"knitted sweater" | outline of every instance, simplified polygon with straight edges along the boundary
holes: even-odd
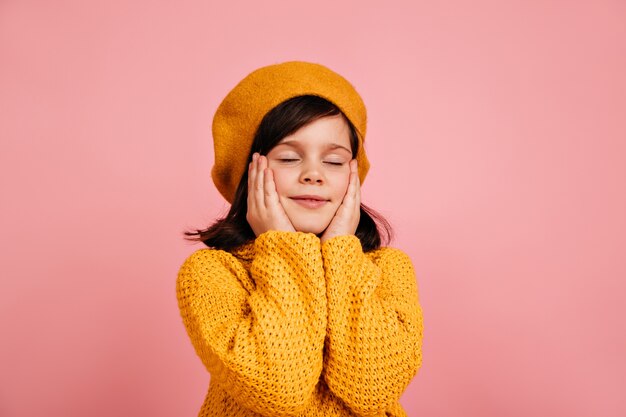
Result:
[[[198,416],[302,416],[406,416],[398,400],[421,365],[423,322],[413,267],[409,257],[400,250],[388,247],[364,253],[358,237],[351,235],[333,237],[322,244],[313,233],[269,231],[231,252],[212,249],[200,249],[189,256],[180,268],[177,281],[177,297],[182,318],[194,348],[211,375],[208,392]]]

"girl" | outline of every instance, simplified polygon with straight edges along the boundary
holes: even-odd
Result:
[[[227,215],[205,230],[185,233],[209,246],[191,254],[180,268],[177,281],[177,297],[183,321],[194,347],[212,377],[200,416],[406,416],[398,400],[421,365],[423,323],[413,268],[409,257],[398,249],[380,246],[390,238],[390,229],[385,220],[360,203],[360,187],[369,167],[363,145],[366,123],[365,106],[355,89],[340,75],[323,66],[304,62],[287,62],[258,69],[242,80],[221,103],[213,119],[215,158],[212,176],[218,190],[232,205]]]

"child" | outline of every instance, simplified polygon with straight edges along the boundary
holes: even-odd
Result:
[[[293,61],[261,68],[248,75],[222,101],[213,119],[215,162],[211,175],[219,191],[231,204],[230,212],[207,229],[186,233],[209,246],[190,255],[180,269],[177,282],[177,297],[183,321],[196,351],[212,376],[200,416],[406,416],[398,400],[421,365],[423,323],[413,268],[409,257],[400,250],[381,246],[381,231],[389,236],[388,223],[360,203],[360,186],[369,168],[363,145],[366,127],[366,110],[361,98],[348,81],[322,65]]]

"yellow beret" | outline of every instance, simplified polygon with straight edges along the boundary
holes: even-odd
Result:
[[[215,163],[210,174],[218,190],[227,201],[232,203],[238,185],[247,168],[248,158],[256,131],[264,116],[277,105],[293,97],[304,95],[313,95],[321,97],[335,104],[345,115],[357,129],[360,143],[357,159],[361,184],[364,180],[370,166],[363,145],[366,132],[366,110],[363,100],[352,85],[342,76],[319,64],[297,61],[291,61],[260,68],[249,74],[232,89],[220,104],[213,118],[212,130],[214,142]]]

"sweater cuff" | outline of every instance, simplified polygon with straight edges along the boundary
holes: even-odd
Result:
[[[307,247],[316,246],[319,250],[320,244],[320,239],[315,234],[311,233],[287,231],[268,230],[268,231],[261,233],[255,240],[255,246],[258,248],[267,248],[276,246],[303,247]]]
[[[322,256],[326,259],[340,262],[341,260],[349,262],[351,256],[364,254],[363,252],[360,240],[354,235],[341,235],[339,236],[335,236],[321,244]]]
[[[320,240],[314,233],[294,232],[270,230],[259,235],[256,239],[254,245],[254,255],[255,259],[281,259],[287,262],[295,270],[304,270],[309,273],[317,269],[318,264],[320,267],[322,262],[321,255]]]

